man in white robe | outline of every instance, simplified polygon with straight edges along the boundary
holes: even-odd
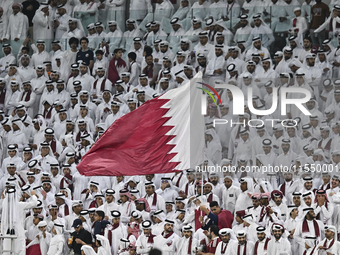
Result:
[[[141,225],[142,225],[143,234],[139,236],[136,243],[137,251],[138,254],[148,254],[149,251],[153,248],[155,239],[154,241],[155,236],[152,232],[152,225],[151,221],[147,220],[145,221],[143,221]]]
[[[176,247],[177,253],[179,255],[188,255],[188,254],[192,255],[196,254],[196,249],[199,245],[199,243],[197,239],[193,237],[194,231],[192,226],[188,225],[184,226],[183,225],[182,230],[183,236],[179,241],[177,244],[177,249]]]
[[[299,254],[302,254],[305,248],[305,244],[306,242],[304,238],[307,236],[312,236],[316,237],[318,241],[320,241],[324,238],[325,234],[324,224],[320,221],[315,219],[316,215],[315,216],[314,208],[310,207],[307,207],[303,209],[304,219],[298,223],[295,229],[293,237],[299,244],[300,245],[299,250]]]
[[[50,51],[51,43],[54,37],[53,19],[54,18],[50,16],[49,11],[49,5],[46,3],[42,3],[39,8],[36,12],[34,16],[32,21],[33,23],[33,36],[34,40],[44,40],[46,43],[46,49],[48,53]]]
[[[166,219],[164,222],[164,229],[162,233],[154,238],[155,243],[154,248],[158,248],[158,249],[162,250],[164,255],[173,255],[176,250],[177,245],[180,239],[180,237],[173,231],[175,222],[172,220]]]
[[[12,5],[13,15],[12,13],[9,17],[8,26],[7,32],[3,40],[5,43],[8,39],[9,40],[11,41],[11,45],[13,49],[13,55],[17,55],[21,46],[23,42],[27,36],[27,32],[29,27],[28,17],[21,12],[22,7],[21,4],[16,3]]]
[[[268,250],[267,248],[268,254],[270,254],[291,255],[291,247],[290,242],[286,239],[288,238],[282,237],[282,236],[284,232],[284,228],[282,225],[278,224],[273,224],[272,231],[274,238],[271,239],[268,244]]]
[[[250,255],[254,254],[254,243],[251,241],[247,241],[247,232],[244,230],[239,230],[236,234],[236,235],[238,242],[233,242],[229,244],[225,253],[225,254],[236,255],[241,255],[239,254],[246,255]]]
[[[35,190],[31,191],[31,199],[27,202],[19,202],[17,198],[17,194],[15,189],[8,189],[5,196],[2,203],[1,233],[9,233],[10,235],[14,235],[17,237],[14,239],[8,239],[4,240],[3,247],[4,250],[8,250],[13,249],[16,254],[21,255],[26,254],[25,234],[24,225],[26,210],[36,207],[38,203]],[[5,255],[8,253],[2,253]]]
[[[71,18],[67,13],[66,10],[66,5],[62,4],[58,6],[57,16],[55,22],[54,20],[55,36],[55,40],[60,40],[68,28],[68,23]]]
[[[114,210],[109,213],[112,217],[112,224],[108,224],[105,229],[104,232],[104,236],[109,239],[109,241],[111,245],[111,251],[113,255],[117,255],[119,243],[121,238],[127,238],[128,233],[127,231],[127,227],[121,223],[121,214],[118,210]]]

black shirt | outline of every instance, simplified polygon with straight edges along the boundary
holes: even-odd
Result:
[[[92,237],[91,233],[86,230],[83,227],[83,229],[78,232],[80,233],[78,233],[75,231],[71,234],[73,238],[72,247],[74,251],[74,253],[79,254],[81,254],[81,250],[82,244],[78,244],[74,241],[78,238],[83,241],[87,244],[92,244]]]
[[[22,4],[23,7],[22,12],[24,14],[28,17],[29,22],[29,26],[32,27],[33,25],[32,20],[34,16],[40,5],[38,1],[34,0],[32,1],[24,1]],[[26,9],[30,6],[32,6],[32,10],[30,10]],[[38,37],[37,39],[39,39]]]

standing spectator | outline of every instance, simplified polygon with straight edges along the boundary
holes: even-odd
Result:
[[[126,1],[122,0],[106,0],[107,14],[107,18],[110,22],[110,20],[114,20],[117,21],[118,26],[122,29],[125,30],[125,15]]]
[[[75,255],[79,255],[82,254],[81,251],[81,247],[84,245],[92,245],[92,238],[91,233],[84,229],[82,220],[78,218],[79,219],[75,219],[72,226],[75,230],[71,235],[72,235],[72,241],[71,245],[69,242],[69,247],[73,249]]]
[[[16,3],[12,5],[13,14],[10,15],[8,24],[9,24],[5,38],[4,37],[3,41],[11,40],[11,45],[13,49],[13,55],[17,55],[24,39],[27,37],[27,33],[29,26],[28,18],[21,11],[22,7],[20,3]]]
[[[234,218],[230,211],[226,210],[223,210],[219,205],[217,201],[212,201],[209,206],[210,206],[210,210],[207,209],[205,205],[201,205],[200,209],[205,212],[208,217],[210,220],[207,224],[203,223],[201,228],[203,229],[208,230],[212,225],[216,225],[220,228],[218,229],[227,228],[231,228]],[[203,222],[203,217],[200,217],[200,220]]]
[[[64,50],[72,48],[71,45],[71,43],[67,41],[74,37],[78,39],[84,37],[85,35],[84,29],[79,19],[70,19],[68,22],[68,26],[69,28],[64,34],[61,39],[61,43],[63,47],[63,51]],[[69,45],[69,46],[67,45],[68,43]]]
[[[86,37],[82,37],[80,40],[81,49],[79,50],[77,54],[76,61],[80,61],[85,62],[87,66],[88,66],[91,70],[94,64],[94,55],[93,51],[88,48],[89,41]]]
[[[12,48],[9,44],[5,43],[7,44],[3,44],[2,49],[4,55],[1,59],[0,57],[0,77],[4,77],[8,74],[10,65],[16,63],[16,61],[15,57],[12,52]]]
[[[330,12],[328,5],[322,2],[322,0],[316,0],[316,4],[312,6],[311,12],[312,18],[310,26],[310,33],[312,41],[312,44],[318,46],[322,45],[322,43],[326,38],[326,30],[324,29],[316,34],[314,32],[317,28],[323,24],[328,16],[329,16]]]
[[[33,22],[32,22],[34,15],[35,17],[36,12],[39,8],[39,2],[36,0],[27,0],[22,3],[22,13],[26,15],[28,17],[29,25],[29,33],[33,40]],[[44,6],[48,6],[46,3],[45,5],[41,5]]]
[[[48,5],[44,3],[42,3],[33,18],[33,22],[34,26],[33,31],[33,35],[35,39],[35,41],[40,40],[44,40],[46,43],[46,50],[48,53],[51,49],[51,42],[53,41],[54,35],[53,25],[53,21],[51,18]]]
[[[1,2],[1,6],[3,9],[4,14],[3,14],[5,19],[6,18],[7,20],[7,22],[10,16],[13,12],[12,11],[12,5],[14,4],[14,0],[4,0],[2,1]]]
[[[4,14],[4,11],[2,7],[0,7],[0,48],[2,45],[2,41],[6,34],[7,30],[7,25],[8,27],[7,22],[8,22],[7,18]],[[0,51],[0,58],[4,57],[3,56],[3,52]]]
[[[120,78],[119,74],[122,72],[127,71],[127,67],[126,63],[122,58],[123,50],[118,48],[119,49],[115,49],[113,53],[114,56],[109,65],[108,79],[113,83],[111,84],[115,84],[117,80],[121,79]]]
[[[63,35],[67,30],[68,26],[68,22],[71,18],[67,13],[66,5],[59,5],[58,8],[56,18],[54,21],[55,37],[56,40],[60,40]]]

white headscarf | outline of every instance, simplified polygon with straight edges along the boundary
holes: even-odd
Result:
[[[105,250],[108,255],[111,254],[111,249],[110,244],[108,239],[102,235],[97,234],[96,236],[97,240],[99,240],[100,241],[102,246]]]
[[[97,254],[93,249],[92,247],[87,245],[83,245],[81,248],[81,249],[85,254],[86,255],[97,255]]]
[[[77,23],[77,28],[81,30],[85,36],[85,34],[86,34],[82,24],[80,20],[75,18],[70,18],[69,21],[72,21],[70,20],[78,22]]]

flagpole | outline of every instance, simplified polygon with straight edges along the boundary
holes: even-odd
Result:
[[[201,196],[203,196],[203,171],[201,171],[202,175],[201,180]],[[202,209],[201,211],[201,216],[203,216]],[[203,168],[203,164],[204,164],[203,162],[202,166]]]

